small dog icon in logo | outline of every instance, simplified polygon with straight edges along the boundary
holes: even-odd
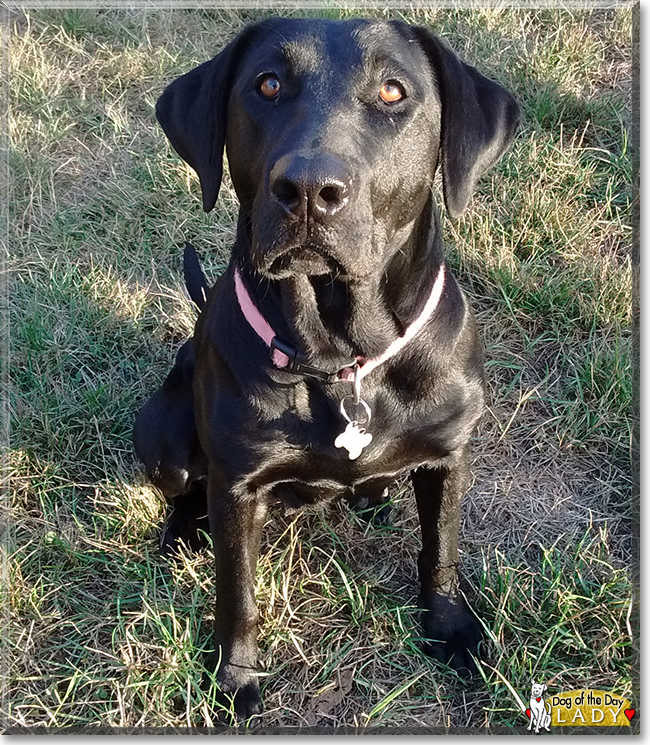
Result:
[[[525,713],[531,718],[527,730],[530,731],[534,725],[536,735],[540,730],[542,726],[546,731],[550,731],[549,726],[551,722],[551,709],[550,704],[546,705],[544,699],[544,692],[548,689],[545,684],[538,684],[531,680],[531,694],[529,704],[529,708]]]

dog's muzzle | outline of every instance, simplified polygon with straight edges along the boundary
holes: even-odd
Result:
[[[356,252],[359,247],[354,238],[356,234],[354,208],[357,202],[355,181],[351,168],[341,159],[329,153],[306,154],[298,152],[286,154],[277,159],[270,169],[264,207],[254,216],[253,235],[254,262],[261,273],[273,279],[280,279],[298,275],[316,276],[326,274],[342,277],[359,275],[359,267],[355,266]]]

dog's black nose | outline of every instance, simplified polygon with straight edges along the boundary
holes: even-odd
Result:
[[[287,213],[301,219],[309,218],[322,222],[335,215],[349,202],[352,184],[352,176],[347,166],[335,156],[327,154],[310,157],[296,154],[282,156],[275,164],[270,174],[270,189],[273,196]]]

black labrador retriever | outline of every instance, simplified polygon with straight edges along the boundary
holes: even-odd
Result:
[[[180,537],[192,543],[207,511],[216,560],[215,645],[221,689],[234,695],[236,714],[243,719],[262,711],[256,667],[258,613],[253,588],[261,534],[270,503],[279,501],[293,507],[341,496],[362,507],[382,502],[395,477],[410,471],[421,524],[423,547],[418,561],[426,652],[464,673],[473,672],[482,628],[458,591],[457,546],[461,502],[469,482],[470,438],[485,404],[482,351],[470,305],[443,260],[442,232],[431,185],[440,164],[445,203],[452,218],[463,213],[479,176],[502,156],[519,126],[519,106],[508,92],[467,65],[428,30],[397,21],[267,19],[244,29],[219,55],[172,82],[157,102],[157,117],[176,151],[199,175],[205,212],[214,208],[220,186],[224,144],[240,206],[236,241],[228,268],[208,294],[192,339],[182,347],[169,377],[139,413],[133,438],[149,477],[175,505],[162,542],[171,551]],[[206,288],[190,251],[186,256],[189,288],[201,306]]]

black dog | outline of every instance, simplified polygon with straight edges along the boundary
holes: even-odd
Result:
[[[221,659],[218,677],[223,690],[234,693],[236,713],[243,719],[262,710],[257,677],[257,621],[254,582],[261,533],[269,503],[279,500],[294,507],[343,495],[356,505],[383,501],[386,488],[402,473],[411,472],[424,543],[418,564],[427,652],[462,672],[474,671],[481,627],[458,590],[457,547],[460,505],[469,481],[469,440],[484,406],[484,365],[472,311],[452,275],[444,268],[441,230],[431,188],[437,165],[441,164],[445,203],[452,218],[464,212],[478,177],[504,153],[519,125],[519,106],[505,90],[459,60],[445,44],[424,29],[397,22],[272,19],[247,27],[216,57],[174,81],[157,101],[157,117],[175,149],[199,174],[205,211],[214,208],[220,185],[224,144],[240,206],[237,238],[228,269],[209,292],[192,339],[181,350],[167,381],[140,412],[135,431],[135,445],[150,478],[176,505],[163,541],[169,550],[180,537],[190,541],[207,508],[216,559],[215,644]],[[200,306],[205,288],[191,267],[188,281]]]

